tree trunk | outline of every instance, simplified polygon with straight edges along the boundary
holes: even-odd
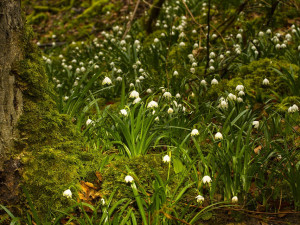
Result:
[[[3,166],[3,160],[13,146],[14,139],[17,135],[16,129],[16,124],[22,112],[22,107],[23,103],[21,90],[16,87],[15,83],[16,79],[14,71],[14,66],[22,57],[20,45],[20,37],[23,27],[21,13],[20,1],[12,0],[0,0],[0,76],[0,159],[0,171]]]
[[[21,5],[20,1],[14,0],[0,0],[0,79],[0,194],[0,203],[4,204],[16,202],[18,198],[17,193],[17,189],[20,178],[18,170],[21,164],[17,160],[7,159],[13,148],[14,141],[18,134],[16,126],[18,120],[22,113],[23,105],[23,99],[21,90],[16,85],[16,64],[22,59],[21,42],[21,36],[23,28],[23,23],[21,15]]]

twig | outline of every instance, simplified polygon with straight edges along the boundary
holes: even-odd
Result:
[[[122,41],[123,40],[129,31],[131,27],[133,19],[134,19],[136,13],[140,3],[140,0],[138,0],[136,4],[132,15],[126,26],[126,29],[122,37]]]
[[[155,8],[160,9],[162,7],[158,7],[144,0],[143,1],[144,3],[149,6]]]
[[[217,27],[217,29],[218,29],[223,26],[227,23],[228,23],[220,33],[222,34],[223,33],[227,30],[232,23],[234,23],[234,22],[238,16],[244,9],[245,7],[251,0],[245,0],[237,9],[234,15],[232,16],[227,20],[226,20]]]
[[[208,25],[207,34],[207,38],[206,47],[207,53],[206,51],[207,59],[205,70],[205,75],[206,75],[209,64],[209,54],[210,48],[209,44],[210,38],[210,14],[211,4],[211,0],[208,1],[208,6],[207,21],[207,27]]]
[[[183,0],[182,1],[182,2],[184,5],[186,9],[192,18],[194,22],[198,25],[203,34],[205,35],[204,31],[202,29],[203,25],[199,24],[194,17],[192,13],[188,7],[185,1]]]
[[[210,24],[211,28],[213,28],[213,30],[217,32],[219,37],[221,37],[222,40],[224,44],[226,49],[227,49],[227,45],[225,40],[220,32],[212,25],[211,26]]]

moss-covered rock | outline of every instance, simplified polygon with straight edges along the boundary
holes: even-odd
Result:
[[[131,187],[124,180],[126,175],[128,175],[127,167],[134,175],[130,174],[137,179],[137,183],[143,186],[147,192],[153,193],[152,183],[155,179],[155,175],[152,170],[152,168],[156,170],[163,180],[167,180],[168,168],[168,164],[162,163],[162,155],[152,155],[139,156],[131,159],[125,158],[121,158],[115,161],[111,162],[103,172],[103,185],[102,183],[103,194],[108,198],[115,188],[117,190],[114,196],[114,201],[117,201],[123,198],[134,198]],[[171,176],[173,173],[171,170]]]

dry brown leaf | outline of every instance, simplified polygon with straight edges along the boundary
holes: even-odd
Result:
[[[259,146],[254,149],[255,154],[259,154],[261,149],[262,149],[262,146]]]
[[[98,178],[99,181],[102,181],[102,176],[100,172],[99,171],[95,171],[97,172],[95,173],[97,178]]]
[[[277,216],[281,218],[286,216],[288,214],[284,213],[279,213],[281,214],[277,214],[279,215]]]
[[[89,187],[95,189],[97,188],[94,186],[95,185],[89,182],[85,182],[84,184]]]

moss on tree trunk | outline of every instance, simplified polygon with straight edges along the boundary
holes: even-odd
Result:
[[[16,23],[14,29],[8,31],[13,39],[6,39],[2,36],[0,40],[0,45],[8,47],[6,53],[15,57],[9,61],[1,59],[1,78],[9,74],[9,85],[5,86],[2,82],[1,91],[7,91],[12,92],[11,103],[14,110],[19,112],[7,126],[8,132],[6,140],[1,149],[1,165],[6,165],[0,169],[0,189],[1,195],[0,199],[1,203],[11,207],[16,214],[21,214],[24,209],[24,198],[21,197],[21,186],[25,187],[29,193],[30,197],[40,214],[44,216],[53,210],[63,208],[70,203],[62,195],[64,190],[70,188],[74,191],[83,169],[83,160],[84,152],[82,152],[80,135],[71,122],[69,116],[65,115],[59,114],[53,101],[50,96],[53,91],[52,86],[48,81],[44,68],[44,64],[39,50],[31,41],[33,34],[31,30],[28,26],[23,26],[23,22],[21,18],[20,2],[6,0],[4,4],[15,7],[14,11],[16,15],[12,14],[6,15],[8,19],[5,23],[9,23],[12,17],[17,17],[19,24]],[[1,108],[1,112],[4,116],[9,117],[14,116],[16,112],[9,114],[7,110]],[[7,107],[7,98],[1,98],[1,107]],[[6,120],[1,120],[1,126],[5,125]],[[16,95],[21,100],[16,101]]]

